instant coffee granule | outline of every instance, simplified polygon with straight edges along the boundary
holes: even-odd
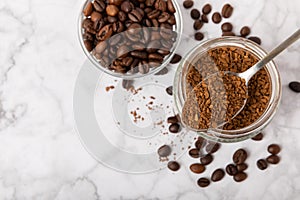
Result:
[[[197,56],[192,62],[188,64],[188,71],[185,80],[186,102],[189,103],[196,100],[189,100],[188,98],[191,91],[195,92],[199,91],[198,97],[205,96],[205,92],[198,90],[193,91],[198,84],[205,78],[220,71],[230,71],[238,73],[243,72],[255,64],[259,59],[250,52],[238,47],[228,46],[222,46],[224,47],[219,47],[209,50],[204,54]],[[245,106],[239,114],[223,126],[223,130],[236,130],[248,126],[256,121],[264,112],[268,105],[271,95],[271,82],[268,74],[265,69],[262,69],[252,77],[248,85],[248,98]],[[199,120],[201,118],[195,119],[195,111],[190,113],[183,109],[183,119],[184,123],[193,117],[195,121]],[[189,110],[194,109],[199,111],[199,105],[194,103],[190,105]],[[211,112],[209,109],[204,116],[210,120]],[[198,127],[200,127],[203,122],[198,122]],[[196,121],[192,127],[197,126]],[[223,114],[218,112],[213,115]],[[212,125],[210,122],[208,126]]]

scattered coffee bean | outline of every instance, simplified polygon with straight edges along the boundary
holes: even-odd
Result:
[[[228,175],[232,176],[237,174],[238,172],[237,167],[233,164],[228,164],[225,169]]]
[[[179,61],[183,58],[178,54],[174,54],[174,55],[171,60],[170,62],[171,64],[175,64],[179,62],[181,62]]]
[[[201,21],[204,23],[208,23],[209,21],[207,15],[203,14],[202,16],[201,14]]]
[[[231,23],[227,22],[226,22],[222,24],[221,28],[223,32],[228,32],[232,31],[233,27]]]
[[[203,40],[204,36],[203,33],[199,32],[197,32],[197,34],[196,32],[194,36],[195,40],[199,41]]]
[[[279,153],[281,149],[279,145],[277,144],[272,144],[268,146],[268,152],[272,154],[274,154],[274,155]]]
[[[191,0],[184,0],[183,4],[184,8],[189,9],[187,8],[191,8],[194,4],[195,3]]]
[[[248,165],[245,163],[241,163],[243,164],[237,164],[236,167],[239,172],[244,171],[248,168]]]
[[[212,9],[212,6],[209,4],[205,4],[202,9],[202,12],[206,15],[210,13]]]
[[[225,175],[225,173],[223,169],[217,169],[212,173],[211,180],[214,182],[216,182],[221,180]]]
[[[244,163],[245,159],[246,161],[247,156],[247,152],[243,149],[238,149],[233,155],[233,162],[236,164],[240,164]]]
[[[168,166],[169,169],[173,171],[178,171],[180,168],[180,166],[178,162],[176,161],[169,161],[167,166]]]
[[[170,116],[172,117],[168,117],[167,120],[168,123],[178,123],[178,119],[177,116]]]
[[[204,157],[200,158],[200,160],[201,164],[206,165],[210,164],[213,160],[213,156],[210,154],[206,154]]]
[[[245,37],[249,35],[251,31],[249,27],[247,26],[243,26],[245,27],[242,27],[240,31],[240,35],[243,37]]]
[[[222,18],[220,13],[218,12],[214,12],[216,13],[213,13],[212,17],[212,21],[217,24],[221,22]]]
[[[172,95],[173,95],[173,86],[170,86],[167,88],[166,89],[167,94]]]
[[[200,157],[199,152],[199,150],[195,148],[189,150],[189,155],[194,158],[199,158]]]
[[[172,133],[178,133],[180,128],[180,125],[178,123],[174,123],[169,126],[169,131]]]
[[[221,11],[223,17],[226,18],[228,18],[232,15],[233,11],[233,7],[229,4],[225,4],[222,9],[222,13]]]
[[[224,32],[223,31],[222,36],[234,36],[236,35],[232,32]]]
[[[157,152],[160,157],[166,157],[170,155],[171,153],[171,147],[168,145],[164,145],[160,147]]]
[[[290,82],[289,84],[289,88],[293,91],[297,93],[300,93],[300,82],[292,81],[294,82]]]
[[[257,167],[261,170],[265,170],[268,166],[267,162],[265,162],[267,161],[263,159],[259,159],[257,162]]]
[[[247,178],[247,174],[243,172],[238,172],[238,173],[234,175],[234,179],[236,182],[240,182],[245,180]]]
[[[195,147],[199,150],[201,150],[205,145],[206,144],[206,140],[204,138],[200,137],[198,137],[197,141],[195,143]]]
[[[205,166],[201,164],[197,163],[194,163],[196,164],[192,164],[190,167],[190,170],[194,173],[200,174],[201,173],[205,171]]]
[[[260,133],[258,134],[250,139],[253,139],[251,140],[259,141],[263,139],[263,135],[264,134]]]
[[[260,38],[255,36],[252,36],[248,38],[250,40],[260,45],[261,45],[261,39]]]
[[[192,19],[199,19],[200,17],[200,13],[198,9],[192,9],[190,14]]]
[[[222,144],[218,143],[210,142],[206,147],[206,152],[209,153],[213,154],[214,153],[219,150],[219,149],[221,145]]]
[[[280,162],[280,158],[276,155],[271,155],[267,157],[266,160],[268,163],[273,164],[278,164]]]
[[[199,180],[198,178],[197,184],[201,187],[206,187],[210,184],[210,180],[206,178],[200,178]]]
[[[200,20],[198,19],[194,21],[193,28],[196,30],[200,30],[202,28],[203,24],[204,23]]]

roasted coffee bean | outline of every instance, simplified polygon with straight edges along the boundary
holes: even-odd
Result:
[[[205,146],[206,142],[206,140],[204,138],[200,137],[199,136],[195,143],[195,147],[199,150],[200,150]]]
[[[164,145],[160,147],[157,152],[160,157],[166,157],[170,155],[171,153],[171,147],[168,145]]]
[[[175,64],[179,62],[181,62],[179,61],[183,58],[178,54],[174,54],[170,62],[171,64]]]
[[[213,172],[211,176],[211,180],[214,182],[220,181],[225,175],[225,173],[223,169],[219,168],[220,169],[217,169]]]
[[[202,9],[202,12],[206,15],[210,13],[212,9],[212,6],[209,4],[205,4]]]
[[[122,5],[120,4],[124,1],[122,0],[109,0],[109,4],[118,5],[116,6]]]
[[[272,154],[274,154],[274,155],[279,153],[281,149],[279,145],[277,144],[272,144],[268,146],[268,152]]]
[[[84,44],[86,48],[89,52],[93,50],[94,46],[93,48],[93,42],[88,40],[86,40],[85,39]]]
[[[100,20],[94,22],[94,30],[97,32],[99,32],[101,28],[102,29],[104,27],[106,23],[102,17]]]
[[[233,164],[228,164],[225,169],[228,175],[233,176],[237,174],[238,172],[238,171],[237,167]]]
[[[173,86],[170,86],[166,88],[166,90],[167,94],[172,95],[173,95]]]
[[[222,36],[234,36],[236,35],[232,32],[224,32],[223,31]]]
[[[238,151],[237,149],[233,155],[233,159],[232,157],[234,163],[236,164],[240,164],[244,163],[247,157],[247,152],[243,149],[238,149]]]
[[[118,19],[122,22],[126,21],[127,17],[127,16],[124,11],[119,11],[118,14]]]
[[[140,61],[138,60],[140,59],[134,59],[130,67],[131,74],[132,73],[137,73],[138,71],[138,67],[137,67]]]
[[[93,6],[91,2],[87,3],[87,4],[85,8],[84,7],[83,14],[86,16],[92,15],[91,14],[93,11]]]
[[[170,54],[170,51],[165,49],[161,49],[157,50],[158,53],[162,55],[166,55]]]
[[[212,21],[217,24],[221,22],[222,18],[220,13],[218,12],[214,12],[216,13],[213,13],[212,17]]]
[[[116,16],[118,14],[119,10],[117,6],[113,5],[109,5],[106,7],[106,11],[107,15],[112,16]]]
[[[134,6],[133,5],[133,4],[128,1],[124,1],[121,5],[121,10],[127,13],[131,12]]]
[[[204,157],[200,158],[200,160],[203,165],[207,165],[211,163],[213,160],[213,156],[210,154],[206,154]]]
[[[249,27],[247,26],[243,26],[245,27],[242,27],[240,31],[240,35],[243,37],[245,37],[249,35],[251,31]]]
[[[103,41],[99,42],[95,48],[95,52],[99,54],[100,54],[105,50],[107,46],[107,42],[106,41]]]
[[[91,21],[92,20],[87,18],[83,21],[82,26],[85,30],[87,32],[92,33],[90,34],[95,34],[96,32],[94,27],[94,23]]]
[[[252,36],[248,38],[250,40],[260,45],[261,45],[261,39],[260,38],[255,36]]]
[[[232,31],[233,27],[231,23],[227,22],[226,22],[222,24],[221,28],[223,32],[228,32]]]
[[[194,4],[193,0],[184,0],[183,4],[184,8],[188,9],[192,7]]]
[[[243,164],[237,164],[236,167],[239,172],[246,170],[248,167],[249,166],[245,163],[241,163]]]
[[[176,11],[174,6],[172,0],[167,0],[167,7],[170,13],[175,13]]]
[[[94,39],[94,38],[93,34],[86,32],[83,34],[83,38],[84,40],[88,40],[93,41]]]
[[[101,13],[106,7],[106,5],[104,1],[100,0],[95,0],[93,4],[96,11],[97,11]]]
[[[297,93],[300,93],[300,82],[292,81],[294,82],[290,82],[289,84],[289,88],[293,91]]]
[[[201,17],[201,21],[204,23],[208,23],[209,20],[208,19],[207,15],[202,14]]]
[[[128,55],[129,51],[130,51],[129,47],[127,45],[123,45],[119,47],[117,51],[117,56],[118,58],[122,58]]]
[[[167,31],[169,31],[171,36],[169,37],[172,37],[172,26],[170,24],[166,23],[163,23],[159,26],[164,29],[170,29]]]
[[[234,179],[236,182],[240,182],[244,181],[247,177],[247,174],[243,172],[238,172],[238,173],[234,175]]]
[[[276,155],[271,155],[267,157],[266,160],[268,163],[273,164],[278,164],[280,162],[280,158]]]
[[[176,24],[176,20],[174,15],[171,15],[168,20],[167,22],[171,25],[175,25]]]
[[[141,74],[145,74],[149,72],[150,68],[148,64],[144,64],[140,63],[139,67],[138,65],[138,70]]]
[[[167,21],[170,17],[170,14],[166,12],[165,12],[161,13],[161,14],[158,18],[158,22],[162,23]]]
[[[258,134],[250,139],[253,139],[251,140],[259,141],[263,139],[263,135],[264,134],[260,133]]]
[[[164,75],[168,73],[168,69],[165,67],[158,72],[153,75]],[[150,66],[151,68],[152,66],[149,62]]]
[[[169,49],[170,48],[172,47],[173,43],[171,40],[172,36],[172,33],[173,31],[169,29],[163,28],[160,29],[160,34],[162,37],[163,38],[167,40],[161,41],[162,45]]]
[[[144,60],[145,59],[147,59],[148,55],[146,52],[142,51],[133,50],[135,51],[131,51],[130,54],[134,57]]]
[[[125,80],[125,78],[122,82],[122,86],[123,88],[128,90],[129,89],[133,87],[133,80]]]
[[[174,123],[169,126],[169,131],[172,133],[178,133],[180,128],[180,125],[178,123]]]
[[[132,63],[134,59],[131,57],[128,56],[122,59],[122,63],[120,63],[124,66],[129,67]]]
[[[265,162],[267,161],[263,159],[259,159],[256,164],[257,164],[257,167],[261,170],[265,170],[268,166],[267,162]]]
[[[199,180],[198,178],[197,184],[201,187],[206,187],[210,184],[210,180],[206,178],[200,178]]]
[[[202,28],[203,24],[204,23],[200,20],[198,19],[194,21],[193,28],[196,30],[200,30]]]
[[[168,161],[168,168],[173,171],[178,171],[180,168],[180,166],[178,162],[174,161],[170,161],[169,163]]]
[[[201,173],[205,171],[205,166],[201,164],[197,163],[190,165],[190,170],[194,173],[200,174]]]
[[[156,1],[154,5],[157,10],[162,10],[160,11],[165,12],[167,8],[167,5],[165,1],[163,0],[156,0]]]
[[[200,157],[199,150],[195,148],[189,150],[189,155],[194,158],[199,158]]]
[[[161,44],[159,40],[152,40],[152,42],[151,40],[147,46],[147,51],[150,53],[156,52],[159,48],[160,50]]]
[[[94,23],[100,21],[98,20],[102,19],[102,14],[96,11],[95,11],[91,13],[91,19]]]
[[[113,33],[112,27],[109,23],[109,25],[104,26],[98,33],[96,37],[97,37],[97,39],[102,41],[108,39]]]
[[[167,119],[167,123],[178,123],[179,122],[177,116],[176,115],[174,116],[168,117]]]
[[[163,56],[157,53],[151,53],[148,55],[148,59],[152,61],[162,63],[163,60]]]
[[[154,10],[148,13],[147,14],[148,18],[151,19],[155,19],[159,17],[157,16],[159,16],[161,12],[158,10]]]
[[[214,143],[210,142],[206,147],[206,152],[214,154],[212,153],[214,153],[219,150],[220,146],[221,146],[220,143]]]
[[[226,18],[228,18],[232,15],[233,11],[233,7],[229,4],[225,4],[222,9],[222,13],[221,11],[223,17]]]
[[[143,50],[145,49],[145,45],[142,43],[139,42],[137,43],[132,44],[132,50],[144,51]]]
[[[200,17],[200,13],[198,9],[192,9],[190,13],[192,19],[199,19]]]
[[[201,41],[202,39],[203,41],[204,36],[203,33],[199,32],[197,32],[197,34],[196,32],[194,36],[195,40]]]
[[[155,1],[156,0],[146,0],[145,3],[146,6],[151,7],[154,5]]]
[[[142,19],[142,14],[136,9],[135,9],[130,13],[128,14],[128,18],[134,22],[140,22]]]
[[[119,33],[123,31],[125,27],[124,26],[122,22],[118,21],[118,22],[113,23],[113,30],[115,33]]]

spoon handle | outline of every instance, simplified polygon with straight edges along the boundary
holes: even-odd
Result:
[[[275,48],[266,56],[249,69],[242,73],[242,77],[248,82],[254,74],[255,74],[270,61],[284,50],[300,38],[300,29],[299,29],[294,33],[291,36],[285,40]]]

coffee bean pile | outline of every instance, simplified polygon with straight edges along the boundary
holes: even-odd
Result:
[[[201,12],[196,8],[194,8],[190,11],[191,18],[194,20],[193,27],[196,32],[194,36],[195,40],[196,40],[200,41],[204,39],[204,35],[200,30],[203,26],[204,24],[209,22],[209,20],[208,16],[212,11],[212,7],[210,4],[206,4],[202,6],[202,15]],[[243,26],[240,30],[240,35],[234,33],[233,30],[233,26],[230,22],[226,22],[221,25],[222,35],[223,36],[236,36],[247,37],[251,32],[250,28],[247,26]],[[233,6],[227,3],[228,4],[223,5],[221,12],[216,11],[212,13],[211,19],[213,23],[218,24],[222,21],[222,18],[230,18],[232,15],[234,10]],[[187,9],[188,9],[192,8],[194,4],[193,0],[184,0],[183,3],[183,7]],[[258,44],[261,44],[261,41],[259,37],[255,36],[251,36],[247,38]]]
[[[196,129],[208,128],[209,127],[214,127],[210,120],[221,118],[226,114],[227,110],[220,110],[221,112],[212,109],[213,102],[212,101],[218,94],[211,96],[212,94],[201,90],[199,83],[203,82],[203,78],[220,71],[230,71],[238,73],[246,70],[257,62],[258,58],[250,52],[238,47],[225,46],[223,47],[218,47],[209,50],[195,59],[188,63],[186,67],[188,70],[185,80],[186,94],[187,98],[182,113],[182,121],[186,124]],[[244,108],[237,116],[223,126],[223,130],[236,130],[248,126],[256,121],[264,112],[268,105],[271,95],[271,82],[268,74],[266,70],[262,69],[255,75],[251,79],[248,85],[248,97]],[[211,108],[205,110],[206,106],[202,104],[201,99],[205,99],[205,103],[210,104]],[[238,95],[243,95],[242,91],[235,93]],[[232,105],[227,108],[234,108],[234,101]],[[214,84],[221,81],[214,81]],[[220,97],[225,97],[221,93]],[[226,101],[221,104],[225,105]],[[204,117],[200,117],[202,113]]]
[[[261,159],[257,160],[257,166],[260,170],[264,170],[267,169],[269,163],[270,164],[278,164],[280,161],[280,157],[277,155],[281,150],[280,146],[277,144],[272,144],[268,146],[267,151],[272,155],[270,155],[265,159]]]
[[[215,128],[225,122],[230,121],[233,116],[237,114],[237,113],[244,105],[245,100],[248,98],[247,93],[247,89],[246,84],[244,79],[228,74],[220,73],[210,77],[194,87],[192,91],[188,93],[182,112],[182,119],[185,124],[191,128],[199,130],[200,129],[207,129],[211,127]]]
[[[176,20],[174,14],[176,10],[171,0],[95,0],[92,2],[88,2],[83,11],[85,17],[82,23],[84,44],[86,48],[97,60],[103,67],[118,73],[128,73],[133,74],[138,72],[142,74],[148,73],[151,69],[160,66],[166,56],[170,54],[170,49],[172,48],[177,36],[173,29],[176,24]]]

